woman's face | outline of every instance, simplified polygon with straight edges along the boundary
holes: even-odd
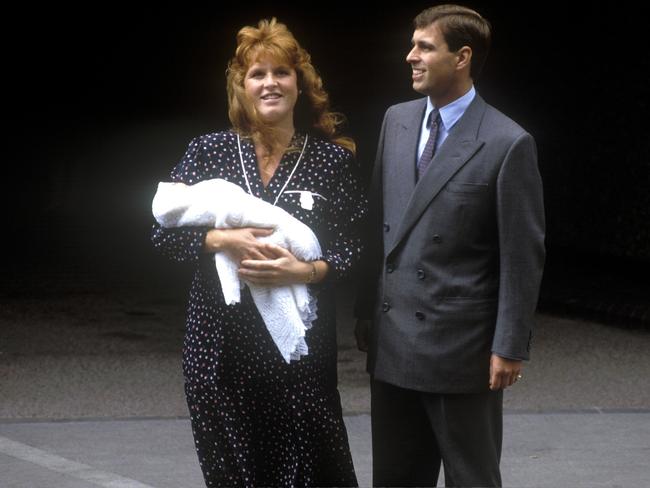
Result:
[[[293,111],[298,97],[297,76],[294,69],[282,63],[273,60],[267,57],[261,57],[249,67],[244,80],[244,87],[247,97],[251,100],[259,115],[264,121],[273,125],[293,128]]]

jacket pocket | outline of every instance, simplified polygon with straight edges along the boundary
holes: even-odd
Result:
[[[453,193],[483,193],[487,192],[488,188],[488,184],[459,182],[449,181],[445,187],[446,190]]]

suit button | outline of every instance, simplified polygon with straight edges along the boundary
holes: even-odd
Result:
[[[415,317],[419,320],[421,321],[425,319],[425,314],[420,311],[418,311],[415,313]]]
[[[390,231],[390,225],[387,223],[385,223],[383,224],[384,230],[386,233]]]
[[[417,275],[418,279],[423,280],[425,279],[425,273],[422,269],[418,269],[417,271]]]
[[[387,302],[383,302],[382,309],[383,312],[388,312],[390,309],[391,308],[389,303]]]
[[[436,234],[434,234],[432,239],[434,243],[439,243],[441,242],[441,238],[440,235]]]
[[[395,267],[393,263],[389,263],[386,265],[386,269],[387,273],[392,273],[394,271]]]

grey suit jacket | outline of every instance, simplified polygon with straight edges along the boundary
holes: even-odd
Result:
[[[388,108],[383,122],[370,192],[369,242],[363,279],[355,309],[357,317],[373,319],[367,369],[374,378],[406,388],[424,391],[452,393],[487,391],[489,376],[489,359],[492,352],[507,358],[528,359],[533,324],[544,260],[544,218],[542,184],[537,165],[536,147],[533,138],[517,124],[489,105],[478,94],[439,148],[427,171],[416,184],[415,169],[417,143],[426,103],[424,98]]]

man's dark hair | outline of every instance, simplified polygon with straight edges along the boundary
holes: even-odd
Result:
[[[421,12],[414,20],[414,29],[424,29],[436,21],[451,52],[457,51],[464,46],[469,46],[472,50],[472,58],[470,72],[472,79],[476,80],[480,74],[488,54],[491,42],[491,26],[488,20],[482,17],[478,12],[462,6],[450,4],[446,4],[429,8]]]

